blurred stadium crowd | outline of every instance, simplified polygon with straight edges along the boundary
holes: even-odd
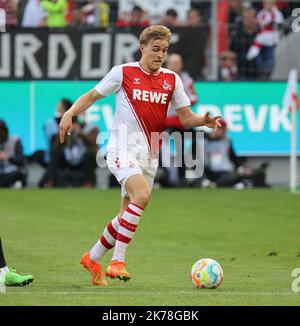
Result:
[[[140,1],[114,0],[109,1],[93,0],[0,0],[0,7],[6,11],[6,24],[8,29],[19,27],[26,28],[104,28],[109,31],[116,27],[126,28],[137,27],[145,27],[152,24],[161,24],[171,27],[181,27],[208,28],[211,35],[212,13],[212,2],[203,0],[179,1],[180,7],[176,8],[176,2],[167,0],[157,6],[158,1],[149,1],[144,4]],[[223,81],[244,80],[268,80],[274,68],[274,50],[280,39],[280,35],[289,33],[292,19],[291,14],[293,9],[300,5],[295,1],[253,0],[217,0],[218,10],[218,44],[219,66],[218,78]],[[212,39],[207,44],[208,49],[212,46]],[[200,78],[206,79],[205,67],[204,72]],[[206,60],[210,60],[209,49]]]

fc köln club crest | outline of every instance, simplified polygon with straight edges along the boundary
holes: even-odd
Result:
[[[169,84],[168,83],[166,80],[164,80],[163,87],[164,90],[171,90],[171,85]]]

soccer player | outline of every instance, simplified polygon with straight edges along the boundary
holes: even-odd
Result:
[[[7,267],[6,264],[2,247],[1,236],[0,239],[0,280],[4,280],[4,284],[8,286],[24,286],[29,284],[33,282],[33,278],[34,279],[32,275],[27,275],[23,276],[16,273],[16,271]]]
[[[153,182],[157,167],[157,156],[159,148],[153,140],[157,134],[163,131],[168,108],[170,104],[176,111],[182,124],[188,128],[199,126],[206,126],[212,128],[221,127],[220,117],[210,117],[208,112],[204,115],[197,115],[190,110],[190,102],[184,90],[180,77],[175,73],[162,67],[169,46],[171,34],[170,30],[164,26],[155,25],[145,28],[140,36],[140,48],[142,56],[140,61],[116,66],[91,90],[79,97],[72,106],[64,115],[60,124],[60,141],[64,142],[66,134],[70,133],[72,125],[72,117],[88,109],[95,101],[116,92],[116,111],[107,152],[107,161],[108,167],[121,185],[121,208],[119,212],[106,227],[100,239],[90,251],[83,255],[80,263],[92,274],[92,284],[97,285],[108,285],[103,275],[99,262],[108,250],[114,248],[112,260],[106,271],[106,277],[111,278],[117,278],[124,281],[130,280],[131,276],[126,270],[125,255],[127,247],[134,235],[144,211],[150,199]]]

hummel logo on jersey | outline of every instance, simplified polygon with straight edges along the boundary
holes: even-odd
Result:
[[[136,84],[140,84],[140,78],[134,78],[134,82],[132,83]]]
[[[163,86],[164,90],[171,90],[171,85],[169,84],[168,83],[165,79],[164,82]]]
[[[165,104],[167,103],[168,93],[162,93],[151,91],[137,89],[133,89],[133,99],[147,102],[158,103]]]

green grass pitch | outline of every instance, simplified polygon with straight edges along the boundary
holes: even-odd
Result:
[[[300,197],[289,193],[285,190],[216,190],[182,189],[155,190],[135,236],[127,251],[127,266],[133,277],[126,283],[111,279],[107,288],[91,286],[89,275],[79,263],[82,254],[94,245],[106,224],[119,210],[120,190],[24,190],[18,191],[0,190],[0,232],[8,265],[16,268],[21,273],[32,273],[36,279],[31,286],[19,288],[7,288],[6,294],[0,295],[0,305],[94,305],[103,306],[128,305],[300,305],[300,293],[293,293],[291,289],[293,269],[300,267]],[[203,257],[215,258],[224,269],[224,281],[217,290],[203,290],[194,288],[190,280],[189,272],[194,262]],[[103,262],[105,268],[111,257],[110,251]]]

